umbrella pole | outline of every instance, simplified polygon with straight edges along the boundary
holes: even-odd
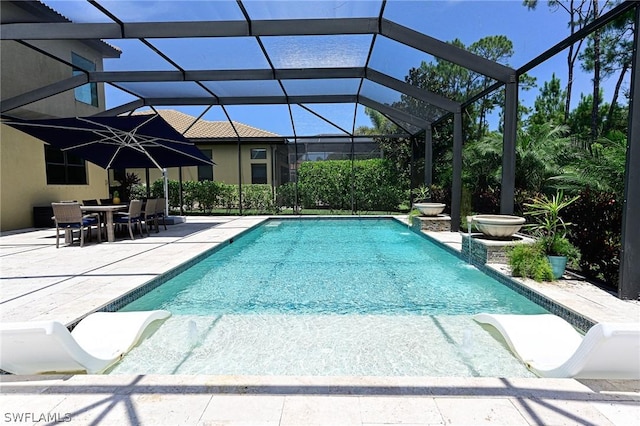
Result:
[[[107,192],[108,198],[111,198],[111,194],[110,187],[111,189],[110,173],[109,168],[106,169],[107,177]]]
[[[145,168],[145,172],[146,190],[146,194],[147,198],[150,198],[150,173],[149,168]]]
[[[184,211],[183,204],[184,206],[183,195],[183,184],[182,167],[178,167],[179,177],[179,195],[180,211],[180,215],[184,217]]]
[[[165,207],[164,205],[165,212],[165,216],[166,218],[169,214],[169,210],[168,205],[169,201],[168,192],[168,186],[167,169],[163,167],[162,171],[163,179],[163,183],[165,199]]]

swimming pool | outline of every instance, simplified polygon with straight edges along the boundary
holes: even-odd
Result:
[[[122,310],[168,309],[174,314],[153,336],[133,351],[114,369],[113,373],[258,374],[276,374],[501,376],[505,374],[528,377],[530,373],[484,329],[469,318],[478,312],[543,314],[544,309],[464,262],[394,219],[362,219],[303,219],[269,220],[127,306]]]

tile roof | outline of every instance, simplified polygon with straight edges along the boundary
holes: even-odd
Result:
[[[236,135],[229,121],[209,121],[201,119],[194,125],[189,128],[196,119],[196,117],[190,115],[176,110],[168,109],[157,109],[158,114],[180,133],[188,129],[183,135],[189,139],[235,139]],[[240,135],[241,138],[278,138],[280,135],[263,130],[234,121],[233,125]],[[153,110],[149,110],[133,113],[136,114],[154,114]]]

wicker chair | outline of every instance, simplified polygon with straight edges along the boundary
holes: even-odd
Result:
[[[166,199],[164,198],[158,198],[156,202],[156,222],[157,230],[159,230],[159,220],[162,219],[162,224],[164,225],[164,229],[167,230],[167,228],[165,220],[165,211]]]
[[[156,213],[156,209],[157,199],[151,198],[146,201],[144,208],[142,212],[142,219],[144,222],[148,237],[150,233],[149,229],[152,221],[155,225],[156,229],[156,233],[159,232]]]
[[[70,237],[70,244],[73,244],[73,230],[80,230],[80,246],[83,247],[84,243],[84,230],[87,229],[89,233],[89,241],[91,238],[91,226],[96,226],[98,238],[98,241],[101,242],[101,235],[100,231],[101,225],[99,216],[96,214],[91,214],[83,215],[81,208],[79,203],[74,203],[63,202],[59,203],[51,203],[53,211],[56,230],[56,247],[59,248],[59,244],[60,230],[64,230]]]
[[[142,200],[131,200],[129,206],[129,211],[125,214],[119,214],[114,217],[114,223],[121,225],[127,225],[132,241],[134,239],[133,228],[136,224],[139,226],[140,235],[144,237],[142,230],[142,223],[141,225],[142,218],[141,214],[142,206]]]

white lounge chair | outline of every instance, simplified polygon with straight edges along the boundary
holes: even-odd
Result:
[[[490,325],[499,331],[513,353],[535,373],[542,377],[563,378],[616,379],[640,379],[640,323],[600,323],[595,325],[583,336],[570,324],[561,318],[552,314],[534,315],[507,315],[482,313],[473,317],[477,322]]]
[[[91,314],[81,320],[71,332],[61,323],[56,321],[43,321],[4,323],[0,324],[0,369],[16,374],[70,373],[86,372],[90,374],[101,373],[116,362],[136,345],[149,325],[155,321],[167,319],[172,313],[163,310],[136,312],[99,312]]]

